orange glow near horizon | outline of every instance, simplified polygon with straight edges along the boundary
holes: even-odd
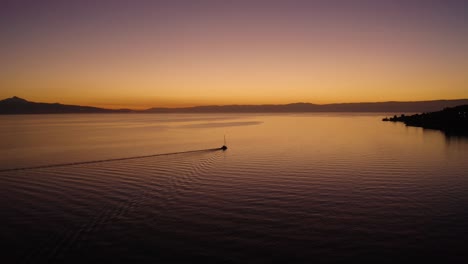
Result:
[[[36,21],[34,8],[26,21],[14,16],[14,10],[5,16],[10,25],[16,25],[14,30],[2,25],[0,39],[4,44],[1,48],[0,99],[17,96],[33,101],[98,106],[98,107],[143,109],[153,107],[184,107],[202,105],[253,104],[280,104],[307,102],[319,104],[353,102],[409,101],[468,98],[468,36],[464,20],[457,20],[457,7],[436,6],[432,8],[411,10],[404,4],[389,7],[378,4],[357,8],[350,6],[339,8],[324,4],[306,4],[300,8],[284,3],[277,9],[262,6],[254,1],[259,8],[227,5],[194,7],[177,6],[144,6],[129,10],[120,6],[112,7],[113,13],[100,8],[95,14],[84,6],[62,22],[58,14]],[[446,17],[437,13],[440,8],[448,8]],[[60,6],[65,14],[72,11]],[[377,21],[374,14],[382,14]],[[85,14],[88,20],[81,20]]]

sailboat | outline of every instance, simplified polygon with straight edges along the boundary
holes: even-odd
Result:
[[[224,151],[227,150],[226,142],[226,138],[224,134],[224,144],[220,149]]]

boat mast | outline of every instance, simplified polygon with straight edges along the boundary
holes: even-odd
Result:
[[[224,144],[220,149],[224,151],[227,150],[226,141],[226,137],[224,134]]]

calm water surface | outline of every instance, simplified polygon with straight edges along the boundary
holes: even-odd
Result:
[[[380,121],[384,115],[366,114],[176,115],[143,114],[49,115],[0,116],[0,216],[3,263],[71,262],[80,263],[95,261],[116,262],[181,263],[198,261],[224,263],[318,262],[333,262],[356,259],[388,263],[426,259],[446,261],[466,261],[468,234],[468,140],[464,138],[447,138],[440,132]],[[121,160],[19,170],[10,169],[188,151],[204,151]],[[229,149],[224,151],[205,150],[221,146],[226,133]]]

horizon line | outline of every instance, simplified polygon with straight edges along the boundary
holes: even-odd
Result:
[[[21,97],[15,96],[5,98],[0,100],[1,101],[15,98],[24,100],[28,102],[35,103],[57,104],[99,108],[107,110],[121,110],[142,111],[154,109],[185,109],[201,107],[215,107],[238,106],[283,106],[299,104],[304,104],[322,106],[332,105],[355,104],[367,104],[390,103],[413,103],[424,102],[447,101],[468,100],[468,98],[444,99],[415,100],[411,100],[407,101],[403,100],[401,101],[397,100],[377,101],[368,101],[346,102],[322,103],[316,103],[301,101],[294,102],[288,103],[270,103],[248,104],[243,103],[225,104],[213,104],[197,105],[177,107],[157,106],[152,106],[148,108],[135,109],[126,107],[122,108],[110,108],[92,105],[82,104],[76,104],[56,102],[34,101],[30,101]]]

